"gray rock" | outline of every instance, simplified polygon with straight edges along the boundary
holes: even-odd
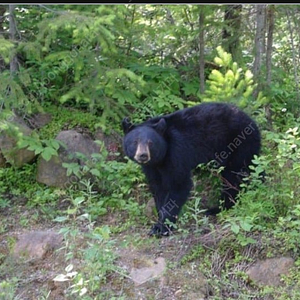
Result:
[[[51,254],[55,250],[62,246],[63,237],[57,233],[52,231],[36,231],[30,232],[24,234],[19,237],[17,242],[14,248],[13,255],[16,258],[23,259],[21,258],[30,259],[41,259],[45,258],[47,254]]]
[[[137,286],[149,281],[158,277],[164,273],[166,266],[165,258],[159,257],[158,258],[152,261],[148,260],[147,262],[148,266],[143,267],[139,268],[133,268],[131,271],[130,275],[132,279]]]
[[[37,171],[36,180],[39,182],[44,184],[48,186],[52,186],[62,188],[66,188],[71,185],[73,180],[77,182],[77,178],[75,176],[67,177],[67,170],[62,165],[63,162],[71,162],[66,159],[63,159],[61,154],[58,156],[52,156],[50,160],[47,161],[41,157],[39,158],[37,166]]]
[[[77,131],[73,130],[68,130],[60,132],[57,136],[56,139],[63,142],[66,146],[66,150],[71,157],[77,152],[81,153],[90,158],[92,153],[99,153],[100,149],[100,148],[93,140],[89,135],[85,134],[78,133]]]
[[[58,156],[52,156],[48,162],[41,157],[39,158],[37,168],[37,174],[36,178],[38,182],[45,184],[49,186],[53,186],[61,188],[65,188],[69,187],[72,183],[77,181],[78,178],[75,175],[67,176],[67,169],[63,167],[63,163],[69,163],[73,162],[77,163],[82,166],[87,162],[83,157],[84,157],[88,160],[92,161],[91,155],[94,153],[99,153],[101,147],[95,143],[88,135],[79,133],[73,130],[61,131],[57,136],[56,139],[62,142],[66,147],[60,147],[58,151]]]
[[[22,167],[24,164],[32,162],[36,156],[34,152],[26,149],[26,148],[19,149],[17,146],[17,139],[14,137],[9,135],[9,131],[2,131],[0,134],[0,149],[5,160],[15,167]],[[20,134],[26,135],[28,136],[32,134],[32,130],[27,126],[23,119],[17,116],[13,116],[8,122],[19,130]]]
[[[29,121],[32,128],[36,128],[37,129],[41,128],[51,122],[52,118],[51,114],[47,113],[37,113],[31,117]]]
[[[289,257],[283,257],[279,258],[273,258],[267,259],[263,261],[259,261],[249,268],[247,272],[250,281],[258,285],[267,286],[277,286],[281,285],[281,276],[288,274],[289,270],[294,264],[294,260]]]

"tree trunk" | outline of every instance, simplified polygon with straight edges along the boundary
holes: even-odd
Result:
[[[273,35],[274,31],[274,20],[275,6],[273,5],[269,5],[267,8],[267,22],[268,26],[267,41],[266,60],[266,79],[268,87],[270,87],[271,83],[271,76],[272,62],[271,58],[272,58]]]
[[[204,48],[204,30],[205,16],[204,9],[201,5],[200,7],[199,18],[199,71],[200,89],[200,93],[203,94],[205,90],[205,67]]]
[[[3,26],[4,20],[4,15],[6,11],[6,6],[4,5],[0,5],[0,34],[3,35],[4,35],[4,30]]]
[[[15,6],[13,5],[9,5],[9,36],[11,41],[16,41],[16,35],[17,31],[15,19],[14,14],[14,10]],[[10,62],[10,73],[12,77],[18,70],[18,63],[17,56],[15,55],[13,55]]]
[[[242,5],[226,5],[224,17],[224,25],[222,39],[223,37],[223,47],[226,52],[231,53],[233,60],[234,61],[239,63],[241,60],[240,38],[241,34],[240,30],[241,26],[241,19]]]
[[[6,5],[0,5],[0,36],[1,34],[4,38],[5,36],[5,31],[3,26],[5,18],[4,15],[6,11]],[[4,70],[5,70],[6,66],[4,61],[1,57],[0,60],[0,72]]]
[[[291,20],[292,18],[291,13],[289,9],[287,9],[286,12],[288,23],[288,28],[289,30],[291,43],[293,60],[294,79],[296,87],[297,95],[296,93],[297,101],[299,100],[299,81],[297,69],[297,65],[298,65],[296,56],[296,48],[295,43],[293,25],[292,27]]]
[[[256,19],[256,25],[255,46],[255,56],[253,68],[253,72],[256,82],[259,82],[259,77],[261,72],[262,60],[262,56],[264,52],[265,46],[265,36],[264,38],[265,32],[265,15],[266,5],[257,5],[256,8],[257,8]],[[260,89],[260,84],[258,84],[258,86],[254,92],[254,97],[257,97],[258,93]]]

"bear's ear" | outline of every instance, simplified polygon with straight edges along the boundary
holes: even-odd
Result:
[[[163,135],[165,132],[167,128],[167,124],[164,118],[163,118],[161,119],[160,119],[157,123],[153,125],[153,127],[159,134]]]
[[[126,134],[134,128],[134,125],[131,123],[129,118],[127,117],[126,117],[122,120],[122,124],[123,132]]]

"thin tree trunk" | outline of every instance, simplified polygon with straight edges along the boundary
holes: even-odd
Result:
[[[297,94],[296,93],[297,101],[299,100],[299,80],[298,76],[297,67],[296,50],[294,39],[294,33],[293,28],[291,23],[291,19],[292,17],[289,10],[287,8],[286,12],[288,23],[288,28],[290,33],[290,37],[292,49],[293,62],[294,78],[295,81]]]
[[[269,5],[269,6],[267,9],[267,16],[268,28],[267,41],[266,60],[266,79],[268,87],[270,87],[271,83],[271,76],[272,62],[271,58],[272,58],[273,35],[274,31],[274,18],[275,6],[273,5]]]
[[[241,57],[240,41],[239,37],[241,36],[240,30],[241,24],[241,19],[242,5],[226,5],[224,17],[223,39],[223,47],[225,51],[231,53],[234,62],[241,62]]]
[[[200,7],[199,18],[199,71],[200,89],[200,93],[203,94],[205,90],[205,71],[204,44],[204,28],[205,18],[204,9],[201,5]]]
[[[256,19],[256,25],[255,46],[255,56],[253,68],[253,74],[256,81],[257,82],[259,82],[259,78],[261,71],[262,61],[262,57],[265,47],[264,43],[265,39],[264,37],[265,29],[265,13],[266,5],[257,5],[256,8],[257,8]],[[258,93],[260,89],[260,84],[258,84],[258,86],[255,90],[253,94],[254,97],[257,97]]]
[[[5,36],[5,31],[3,26],[5,18],[4,19],[4,15],[6,11],[6,5],[0,5],[0,35]],[[1,57],[0,59],[0,72],[4,70],[5,70],[6,66],[6,65],[3,59]]]
[[[255,46],[255,57],[253,69],[254,76],[257,77],[259,74],[261,69],[262,61],[262,56],[264,49],[264,39],[265,11],[265,5],[257,5],[256,24]]]
[[[15,5],[9,5],[9,37],[12,42],[16,41],[16,35],[17,31],[15,19],[14,14]],[[18,70],[18,63],[17,56],[15,55],[13,55],[10,62],[10,73],[12,77]]]

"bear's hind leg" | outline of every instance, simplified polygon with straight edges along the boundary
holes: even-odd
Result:
[[[221,174],[222,178],[222,184],[221,201],[221,205],[219,206],[208,209],[205,213],[207,216],[211,215],[215,215],[219,213],[223,209],[229,209],[233,206],[235,205],[237,196],[240,190],[240,184],[242,181],[242,177],[246,175],[241,172],[242,171],[234,171],[229,169],[225,169]]]

